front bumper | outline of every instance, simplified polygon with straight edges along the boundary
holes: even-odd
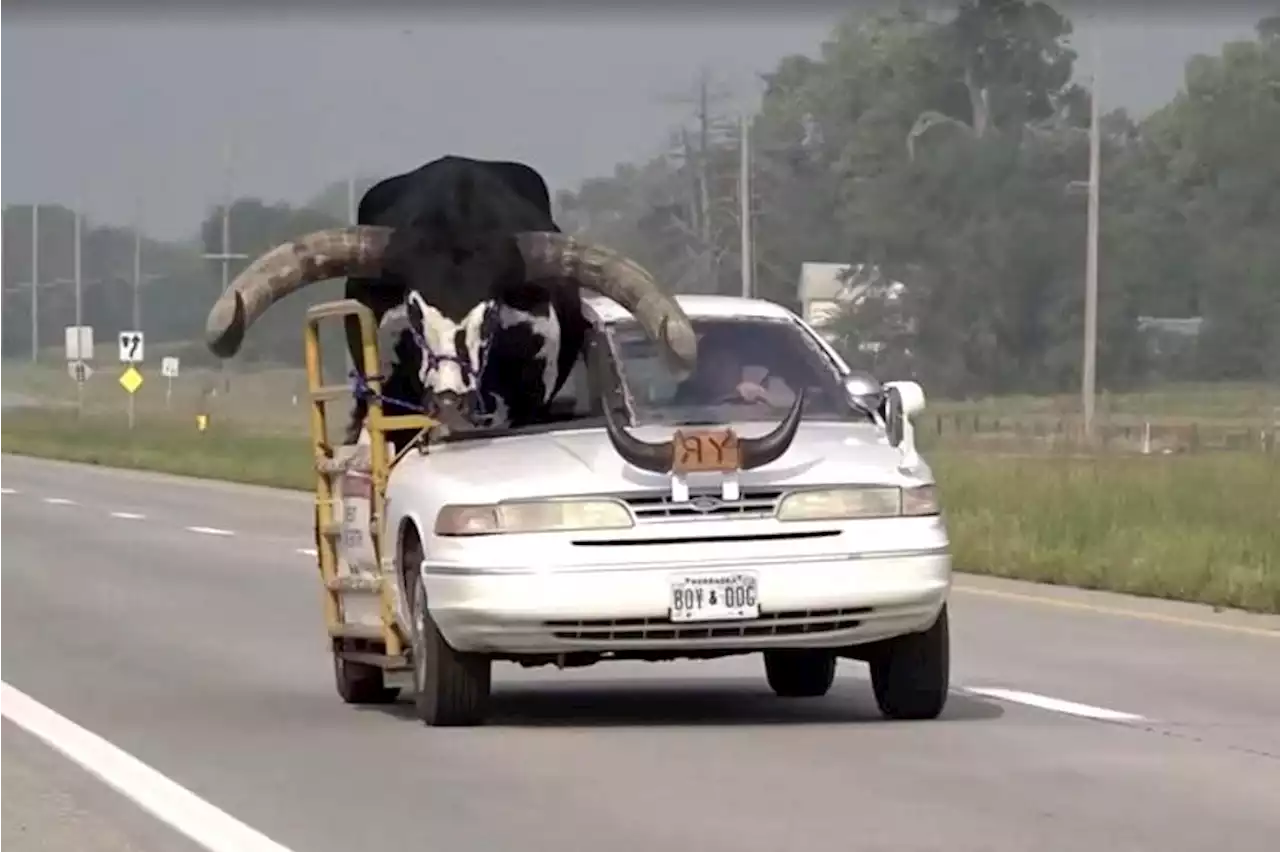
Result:
[[[458,650],[508,654],[555,654],[576,652],[671,651],[748,651],[769,648],[825,648],[860,644],[925,629],[933,622],[951,590],[951,557],[947,547],[898,552],[743,561],[731,565],[696,562],[617,566],[580,566],[570,569],[502,573],[438,563],[423,566],[431,613],[448,643]],[[721,574],[737,570],[756,571],[761,614],[758,619],[672,624],[667,615],[672,575]]]

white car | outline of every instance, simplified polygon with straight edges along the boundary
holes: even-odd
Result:
[[[596,325],[592,363],[603,369],[578,368],[563,392],[565,421],[517,430],[457,434],[401,454],[386,482],[382,558],[375,558],[369,535],[369,478],[355,471],[342,476],[337,572],[351,592],[360,587],[359,576],[388,577],[381,605],[361,606],[354,592],[342,599],[343,636],[375,635],[378,624],[404,637],[405,649],[391,664],[341,640],[334,650],[340,690],[348,701],[391,700],[399,690],[392,686],[397,661],[416,695],[419,716],[431,725],[480,724],[485,719],[492,661],[578,666],[611,660],[704,659],[761,652],[768,683],[779,697],[815,697],[829,691],[838,657],[867,661],[878,706],[887,718],[934,718],[943,710],[949,687],[948,600],[952,571],[949,541],[931,471],[915,450],[909,417],[924,406],[923,393],[914,382],[885,383],[851,371],[824,339],[793,313],[768,301],[730,297],[678,296],[700,337],[699,363],[714,361],[711,342],[737,341],[741,377],[778,395],[770,404],[681,393],[632,315],[606,298],[583,297]],[[787,420],[791,399],[804,388],[803,416]],[[762,449],[750,440],[773,430],[774,446]],[[673,441],[659,450],[638,443]]]

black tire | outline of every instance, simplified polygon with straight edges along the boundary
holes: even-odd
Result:
[[[766,650],[763,655],[768,684],[778,697],[796,698],[805,697],[819,697],[825,695],[833,684],[837,660],[834,652],[818,649]]]
[[[938,718],[944,708],[949,694],[949,631],[947,607],[944,603],[935,621],[927,630],[886,640],[871,656],[869,661],[872,685],[878,707],[886,718],[904,720],[922,720]]]
[[[358,663],[343,659],[335,648],[333,655],[334,674],[337,691],[345,703],[359,705],[381,705],[393,703],[400,696],[400,687],[386,687],[382,668],[364,663]]]
[[[412,621],[411,650],[416,714],[425,724],[433,727],[482,725],[487,717],[491,685],[491,660],[485,655],[459,652],[450,646],[439,631],[428,609],[425,590],[421,577],[421,545],[414,539],[405,543],[404,561],[406,584]]]

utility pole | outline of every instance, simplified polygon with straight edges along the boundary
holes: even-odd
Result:
[[[82,310],[83,306],[82,291],[82,213],[78,205],[73,218],[74,264],[73,268],[75,325],[82,326]]]
[[[750,123],[747,114],[743,113],[740,119],[741,135],[739,189],[741,228],[741,295],[745,298],[752,297],[754,256],[752,237],[751,206]]]
[[[31,229],[32,227],[31,242],[31,360],[34,365],[38,361],[39,339],[39,208],[38,203],[33,203],[32,208]]]
[[[0,207],[0,361],[4,361],[4,326],[5,322],[4,301],[4,292],[6,285],[4,277],[4,221],[5,207]]]
[[[232,202],[232,166],[233,158],[231,142],[224,143],[224,201],[222,208],[221,250],[217,253],[206,252],[202,257],[208,260],[218,260],[221,264],[221,293],[225,293],[229,286],[229,261],[237,259],[246,259],[248,255],[240,253],[230,253],[230,213]],[[225,376],[225,362],[220,360],[218,369],[223,375],[223,391],[229,390],[229,382]]]
[[[140,289],[142,278],[142,234],[141,229],[142,211],[142,201],[140,196],[137,201],[134,229],[135,233],[133,263],[132,324],[134,330],[141,331]]]
[[[82,203],[77,203],[74,213],[74,271],[73,275],[74,287],[75,322],[77,339],[77,353],[81,345],[82,309]],[[84,383],[77,380],[77,419],[83,416],[83,399]]]
[[[1087,232],[1086,281],[1082,367],[1082,405],[1085,441],[1092,446],[1095,436],[1095,416],[1098,261],[1100,181],[1099,70],[1100,53],[1096,34],[1093,46],[1093,65],[1089,143],[1089,162]]]
[[[222,206],[221,226],[221,251],[217,253],[204,253],[203,258],[210,260],[217,260],[221,262],[221,292],[225,293],[229,285],[229,261],[237,259],[246,259],[248,255],[240,253],[230,253],[230,213],[232,202],[232,145],[228,142],[224,147],[224,167],[225,171],[224,196],[224,202]]]
[[[709,126],[710,122],[709,107],[709,75],[704,67],[699,80],[698,109],[697,113],[699,124],[698,178],[700,215],[699,214],[700,235],[704,243],[709,245],[711,238],[710,213],[710,198],[709,149],[710,137]]]
[[[699,71],[696,94],[661,98],[664,102],[691,105],[696,119],[698,142],[695,148],[690,139],[691,134],[683,125],[680,130],[684,164],[690,176],[691,190],[690,204],[693,223],[689,236],[699,245],[694,262],[697,280],[693,284],[695,292],[717,291],[719,282],[717,272],[719,264],[714,241],[712,209],[715,203],[711,171],[711,147],[714,137],[723,131],[729,130],[714,114],[717,105],[729,95],[722,86],[713,85],[713,76],[708,68]]]

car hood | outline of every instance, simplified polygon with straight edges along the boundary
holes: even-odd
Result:
[[[451,501],[624,492],[670,488],[670,476],[639,470],[625,463],[613,448],[604,427],[475,439],[434,446],[422,461],[424,474],[438,480],[437,486],[449,488]],[[769,465],[740,473],[739,481],[743,487],[790,486],[837,483],[910,484],[933,479],[922,459],[909,472],[898,469],[903,453],[888,445],[882,431],[870,424],[813,422],[801,424],[788,451]],[[631,430],[635,436],[647,441],[669,440],[676,426],[649,425]],[[757,437],[772,428],[772,423],[730,423],[740,436]],[[707,482],[719,481],[713,474]]]

